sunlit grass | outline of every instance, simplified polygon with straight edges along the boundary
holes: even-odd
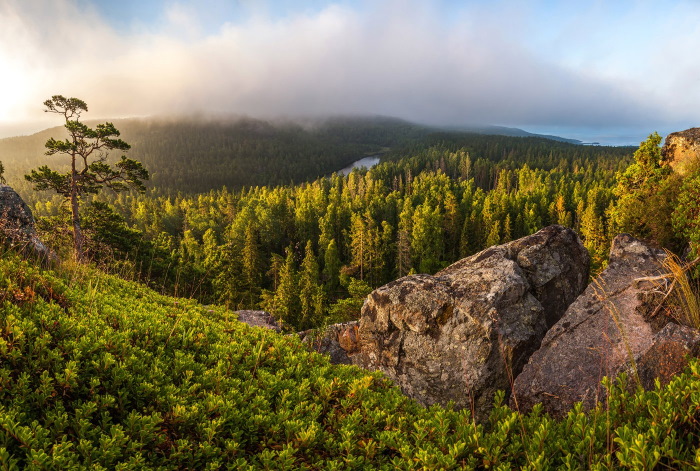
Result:
[[[671,284],[666,295],[670,305],[676,307],[675,315],[680,323],[684,324],[697,329],[700,328],[700,283],[692,278],[691,273],[692,269],[697,265],[700,259],[687,263],[674,254],[668,253],[663,265],[668,271]]]

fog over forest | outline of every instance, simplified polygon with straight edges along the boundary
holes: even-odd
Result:
[[[0,137],[37,131],[53,124],[40,110],[43,100],[55,93],[83,97],[102,118],[191,113],[238,113],[260,117],[353,114],[394,116],[431,125],[498,124],[592,141],[611,133],[637,140],[654,130],[665,132],[691,125],[700,101],[696,85],[700,71],[695,60],[678,48],[700,43],[699,6],[693,2],[670,2],[663,8],[649,2],[623,2],[619,5],[579,4],[575,8],[546,2],[416,2],[379,1],[305,2],[293,6],[288,2],[208,2],[205,7],[196,2],[125,2],[120,9],[100,1],[59,0],[48,2],[3,1],[0,5],[0,59],[3,106],[0,110]]]

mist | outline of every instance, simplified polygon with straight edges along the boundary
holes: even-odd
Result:
[[[318,10],[275,16],[257,10],[240,21],[223,23],[213,29],[203,26],[194,4],[172,4],[163,14],[164,21],[156,27],[115,28],[94,7],[73,1],[29,2],[7,0],[0,5],[0,61],[5,77],[0,79],[4,110],[0,108],[0,137],[56,125],[55,117],[43,115],[41,103],[55,93],[82,98],[90,105],[89,119],[160,115],[242,114],[265,118],[278,116],[363,115],[394,116],[425,124],[446,125],[489,124],[541,127],[652,126],[693,120],[700,103],[699,87],[691,87],[700,72],[700,67],[674,55],[677,73],[666,67],[667,76],[655,78],[646,72],[664,62],[658,56],[647,66],[629,69],[627,75],[609,65],[612,58],[606,55],[597,62],[575,54],[588,38],[568,38],[571,51],[552,51],[552,46],[522,39],[534,29],[532,14],[518,2],[495,2],[500,7],[466,7],[447,22],[441,9],[418,2],[377,1],[356,6],[330,5]],[[680,87],[689,89],[683,98],[670,92]],[[700,38],[697,28],[688,31],[690,42]]]

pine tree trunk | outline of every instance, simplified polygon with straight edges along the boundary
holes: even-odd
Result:
[[[76,157],[73,153],[72,158],[71,187],[70,199],[71,207],[74,242],[74,256],[77,262],[82,262],[84,259],[84,236],[81,229],[81,223],[79,210],[78,179],[76,168]],[[76,142],[75,136],[73,139],[74,143]]]
[[[72,220],[74,240],[74,256],[77,261],[84,261],[84,236],[82,232],[79,211],[78,197],[76,189],[73,189],[70,196],[72,216]]]

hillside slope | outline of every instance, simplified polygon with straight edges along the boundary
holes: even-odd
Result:
[[[152,185],[164,190],[191,192],[201,192],[222,187],[237,188],[248,186],[298,183],[337,171],[366,155],[381,151],[384,147],[409,142],[430,132],[429,128],[390,118],[338,118],[302,124],[290,121],[271,122],[249,118],[211,119],[183,118],[125,119],[113,121],[121,133],[121,137],[132,146],[129,157],[141,161],[153,174]],[[56,127],[28,136],[0,139],[0,158],[5,164],[7,181],[15,186],[30,169],[45,164],[52,166],[68,164],[59,158],[44,156],[44,144],[49,137],[61,138],[66,131],[61,127]],[[98,122],[86,120],[91,126]]]
[[[609,411],[599,410],[587,415],[576,409],[561,423],[542,416],[537,409],[527,417],[497,406],[487,427],[473,424],[467,413],[433,407],[425,410],[407,398],[378,373],[368,373],[352,367],[332,366],[324,356],[306,351],[295,337],[286,337],[241,324],[229,310],[159,295],[144,287],[83,267],[44,272],[6,252],[0,261],[0,468],[7,469],[479,469],[500,467],[650,468],[657,464],[677,468],[700,464],[700,456],[695,451],[700,427],[696,418],[700,405],[700,370],[695,362],[691,372],[671,382],[664,390],[630,396],[623,385],[612,388]]]
[[[177,118],[120,119],[113,122],[122,134],[122,138],[132,146],[128,156],[142,162],[152,173],[152,181],[149,185],[170,193],[180,192],[191,193],[204,192],[226,186],[231,190],[247,186],[280,185],[310,181],[341,169],[364,156],[393,149],[390,158],[401,158],[438,145],[454,149],[465,148],[479,157],[495,160],[511,158],[515,155],[522,160],[533,158],[524,151],[535,150],[537,159],[546,160],[552,152],[569,156],[576,154],[585,159],[601,153],[617,153],[622,157],[629,149],[587,148],[555,136],[538,136],[514,128],[492,127],[470,128],[449,132],[392,118],[378,117],[341,117],[303,122],[287,121],[266,121],[249,118],[214,119],[187,117]],[[23,175],[33,168],[47,164],[52,167],[68,166],[65,159],[44,156],[44,144],[49,137],[61,138],[66,131],[61,127],[54,127],[29,136],[0,139],[0,160],[5,164],[7,181],[16,188],[23,188]],[[91,125],[98,122],[86,120]]]

